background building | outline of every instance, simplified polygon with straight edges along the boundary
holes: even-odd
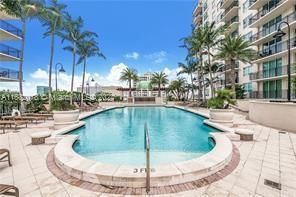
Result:
[[[277,30],[278,26],[281,21],[286,21],[290,23],[291,27],[292,65],[291,69],[294,77],[296,72],[295,65],[295,45],[296,4],[296,0],[241,0],[237,1],[229,0],[200,0],[196,6],[193,13],[193,23],[196,29],[204,24],[214,22],[218,25],[226,24],[228,28],[228,33],[234,36],[241,35],[253,44],[253,48],[258,51],[258,58],[250,64],[245,64],[241,62],[237,62],[237,75],[236,80],[238,84],[244,85],[245,89],[248,93],[247,96],[252,98],[281,99],[286,98],[287,82],[287,35],[276,39],[273,36]],[[226,65],[226,74],[221,75],[220,79],[220,87],[230,86],[229,70]],[[287,28],[285,24],[282,29],[287,33]],[[206,55],[203,61],[207,61]],[[219,83],[215,86],[219,89]],[[227,62],[221,62],[223,63],[227,65]]]
[[[85,93],[91,96],[95,96],[96,93],[103,92],[112,94],[112,96],[118,96],[123,97],[122,92],[117,89],[121,88],[121,86],[99,86],[96,82],[95,86],[85,86],[84,89],[84,93]],[[78,87],[77,90],[79,92],[81,92],[81,87]]]
[[[16,69],[12,69],[12,64],[21,61],[20,56],[21,58],[21,51],[11,46],[11,44],[17,45],[23,38],[23,34],[21,30],[17,27],[11,24],[12,20],[16,20],[18,19],[9,15],[4,12],[0,11],[0,83],[1,81],[10,82],[15,82],[19,81],[19,73]],[[8,65],[8,66],[3,67],[4,63]]]
[[[35,87],[37,88],[37,95],[43,95],[48,93],[49,91],[49,87],[47,86],[39,86]]]

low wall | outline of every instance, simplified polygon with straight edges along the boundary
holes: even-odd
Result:
[[[249,110],[249,106],[250,100],[244,99],[238,99],[237,102],[236,106],[237,106],[239,110],[246,112],[250,111]]]
[[[261,124],[278,129],[289,131],[296,132],[296,104],[290,103],[276,103],[272,102],[256,101],[250,101],[249,108],[249,119],[257,123]]]

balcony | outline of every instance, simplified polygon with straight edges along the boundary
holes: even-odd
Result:
[[[258,53],[258,58],[251,63],[256,63],[256,64],[271,60],[277,58],[281,57],[287,54],[288,41],[286,39],[285,41],[279,42],[262,50]],[[294,52],[296,49],[296,38],[292,38],[290,43],[291,45],[291,52]]]
[[[223,2],[222,0],[220,5],[222,6],[219,8],[224,9],[225,9],[229,7],[233,1],[231,0],[223,0]]]
[[[261,8],[258,12],[257,14],[250,18],[250,27],[253,28],[259,27],[276,17],[280,15],[295,5],[295,1],[287,0],[280,0],[280,1],[276,3],[271,7],[269,9],[265,9]],[[264,0],[263,2],[265,2]]]
[[[3,20],[0,20],[0,40],[17,40],[22,39],[23,35],[21,30],[18,28],[10,24]]]
[[[273,80],[287,77],[287,70],[288,66],[287,65],[283,66],[267,70],[263,70],[249,74],[250,80],[255,81],[262,81],[267,79],[269,80]],[[296,64],[292,64],[294,65],[291,65],[291,74],[294,75],[296,74]]]
[[[277,31],[277,27],[273,26],[275,27],[271,29],[264,29],[255,34],[251,36],[251,41],[253,45],[257,45],[268,41],[269,38],[273,36],[276,32]],[[292,29],[296,28],[296,12],[294,12],[282,18],[282,21],[287,21],[290,25],[291,29]],[[283,26],[282,30],[285,31],[287,30],[287,26]]]
[[[3,11],[0,11],[0,19],[7,20],[14,20],[19,19],[15,17],[10,15]]]
[[[253,91],[249,93],[249,98],[254,99],[282,99],[286,100],[287,98],[287,90],[270,90],[268,91]],[[292,90],[291,93],[291,97],[292,99],[296,99],[296,92]]]
[[[1,81],[3,82],[14,81],[18,81],[19,79],[19,72],[15,70],[7,69],[9,68],[4,68],[0,67],[0,83]]]
[[[230,6],[226,9],[225,10],[223,14],[221,16],[221,21],[225,22],[236,16],[238,16],[238,12],[239,8],[238,5],[238,1],[233,1]]]
[[[195,16],[195,17],[199,14],[200,14],[201,11],[202,13],[202,6],[200,2],[199,1],[195,8],[193,12],[193,16]]]
[[[20,61],[21,51],[12,47],[10,47],[4,44],[0,43],[0,61]]]
[[[230,33],[234,31],[238,28],[239,24],[239,18],[240,17],[236,16],[234,17],[230,20],[226,22],[225,21],[225,25],[229,28],[227,28],[228,32],[230,32]]]

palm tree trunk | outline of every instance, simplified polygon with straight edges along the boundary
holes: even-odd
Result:
[[[202,86],[201,82],[202,78],[202,56],[201,54],[199,60],[200,58],[200,66],[198,70],[198,88],[199,86],[198,93],[198,99],[200,102],[203,93],[202,92]]]
[[[208,45],[208,62],[209,66],[208,64],[209,68],[209,72],[210,82],[211,94],[211,98],[213,98],[215,94],[214,90],[213,81],[212,73],[211,62],[210,48]]]
[[[82,105],[83,101],[84,86],[85,79],[86,65],[86,58],[84,58],[83,72],[82,85],[80,99],[81,103],[79,104]]]
[[[22,20],[22,34],[23,36],[21,44],[21,49],[20,58],[21,60],[19,64],[19,76],[18,74],[19,81],[19,94],[21,99],[20,100],[20,110],[23,111],[24,109],[24,105],[22,97],[23,97],[23,70],[24,54],[25,43],[26,27],[26,19]]]
[[[161,88],[161,84],[159,82],[158,87],[158,97],[161,97],[161,93],[160,88]]]
[[[192,99],[194,102],[194,89],[193,78],[192,73],[190,74],[191,78],[192,92]]]
[[[54,47],[55,39],[55,35],[56,34],[52,33],[51,38],[51,42],[50,57],[49,72],[49,107],[51,110],[52,100],[52,84],[51,86],[52,80],[52,68],[54,53]]]
[[[232,58],[230,61],[231,67],[231,86],[233,94],[234,99],[236,99],[235,84],[235,76],[236,78],[235,73],[235,62]]]
[[[71,86],[71,90],[70,103],[72,106],[73,102],[73,94],[74,78],[75,71],[76,61],[76,44],[77,43],[73,42],[73,60],[72,71]]]
[[[129,98],[131,98],[131,80],[129,80]]]

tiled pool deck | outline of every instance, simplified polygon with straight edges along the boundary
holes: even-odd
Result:
[[[231,142],[238,148],[240,155],[240,161],[237,167],[227,176],[220,180],[199,188],[174,194],[161,195],[164,196],[257,196],[264,196],[268,197],[277,196],[296,196],[296,134],[290,133],[282,133],[281,131],[256,124],[246,120],[244,115],[235,114],[235,125],[240,128],[249,128],[255,130],[255,141],[249,142],[242,142],[235,139]],[[30,124],[28,128],[21,129],[17,132],[8,131],[6,134],[0,134],[0,148],[7,148],[11,151],[12,159],[12,167],[8,166],[7,162],[0,163],[0,183],[16,185],[20,190],[20,196],[28,196],[32,197],[43,196],[86,196],[124,196],[119,194],[119,195],[95,192],[77,187],[61,181],[48,170],[46,162],[47,155],[55,145],[54,141],[49,141],[44,145],[32,146],[30,136],[32,132],[48,130],[52,124],[52,120],[45,123],[36,124]],[[281,184],[281,190],[273,188],[264,184],[264,178]],[[198,109],[204,113],[208,112],[204,109]]]

